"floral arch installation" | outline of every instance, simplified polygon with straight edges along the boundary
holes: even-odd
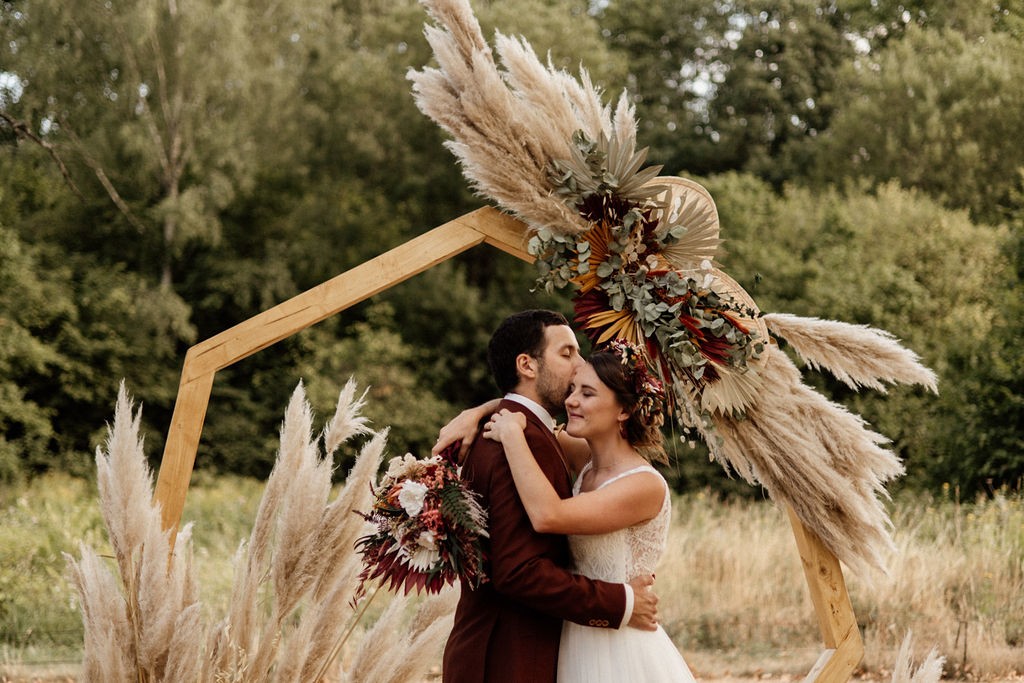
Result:
[[[486,206],[444,224],[245,321],[190,348],[186,354],[173,413],[153,498],[161,505],[164,529],[175,528],[179,525],[216,372],[473,247],[486,243],[530,263],[524,240],[526,227],[514,218]],[[828,683],[847,681],[863,657],[864,648],[839,561],[797,517],[791,507],[787,509],[825,649],[804,680]]]

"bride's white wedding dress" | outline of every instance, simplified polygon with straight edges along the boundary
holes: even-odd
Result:
[[[563,625],[558,665],[558,683],[675,683],[695,680],[678,650],[661,627],[652,632],[626,627],[615,629],[587,627],[566,621]],[[641,466],[623,473],[604,483],[602,487],[622,478],[650,471],[665,483],[665,498],[659,514],[647,522],[606,534],[594,535],[570,535],[569,540],[576,572],[591,578],[622,583],[640,575],[653,573],[666,545],[671,512],[668,485],[653,467]],[[579,494],[583,475],[590,466],[588,462],[574,485],[574,495]]]

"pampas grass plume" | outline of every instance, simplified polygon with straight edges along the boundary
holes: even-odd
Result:
[[[326,454],[322,456],[312,429],[313,415],[300,382],[290,399],[280,433],[280,447],[247,542],[241,542],[234,559],[234,579],[225,616],[207,629],[192,567],[191,524],[178,532],[162,530],[159,504],[152,503],[152,480],[139,435],[140,420],[122,383],[105,447],[97,450],[100,508],[116,553],[116,576],[92,548],[82,545],[80,559],[67,556],[69,578],[80,595],[85,633],[83,681],[155,683],[184,681],[257,683],[367,679],[359,670],[343,672],[338,657],[344,634],[355,628],[352,604],[362,564],[353,544],[367,522],[353,511],[370,507],[373,486],[386,447],[387,429],[374,434],[360,415],[366,393],[356,399],[356,384],[351,379],[340,393],[337,410],[322,434]],[[400,670],[390,666],[374,680],[405,681],[420,680],[448,629],[444,614],[453,610],[452,600],[426,599],[420,609],[421,617],[404,638],[393,639],[393,630],[402,628],[403,596],[372,631],[383,635],[363,644],[363,651],[379,654],[379,642],[390,642],[388,663],[401,662]],[[330,501],[333,454],[348,438],[372,433],[334,501]],[[356,657],[369,675],[377,657]]]
[[[913,634],[908,631],[899,649],[891,678],[891,683],[938,683],[942,676],[943,671],[944,657],[939,656],[934,648],[929,652],[920,666],[915,671],[913,667],[912,654]]]
[[[69,572],[81,598],[86,643],[83,670],[85,681],[167,681],[167,664],[171,660],[170,643],[176,641],[175,671],[187,670],[182,659],[199,660],[204,639],[194,619],[197,591],[191,571],[191,545],[190,526],[177,534],[174,556],[170,555],[172,531],[162,530],[159,505],[151,503],[153,478],[145,457],[140,432],[141,410],[132,414],[132,402],[122,381],[119,389],[113,425],[108,428],[108,438],[96,455],[100,508],[115,554],[119,577],[113,576],[90,548],[82,547],[80,560],[68,559]],[[178,626],[184,630],[176,640]]]
[[[824,368],[854,390],[866,387],[886,393],[886,383],[918,384],[937,394],[937,378],[934,372],[921,364],[917,354],[901,345],[890,333],[865,325],[855,325],[838,321],[801,317],[789,314],[764,314],[763,319],[771,332],[785,339],[812,369]]]
[[[360,415],[364,406],[368,389],[364,390],[359,398],[355,400],[356,383],[351,377],[339,394],[336,411],[332,419],[325,429],[323,435],[324,446],[327,458],[333,456],[340,444],[355,436],[373,433],[367,425],[368,419]]]
[[[620,99],[614,118],[585,71],[578,80],[551,64],[543,65],[527,41],[498,34],[494,43],[502,65],[500,69],[466,0],[420,0],[439,26],[426,26],[425,34],[440,67],[409,71],[417,106],[455,139],[447,142],[474,188],[536,229],[544,227],[566,234],[578,234],[588,227],[578,213],[549,191],[548,170],[553,161],[569,158],[572,133],[582,129],[591,140],[613,136],[624,148],[635,148],[636,120],[627,99]]]

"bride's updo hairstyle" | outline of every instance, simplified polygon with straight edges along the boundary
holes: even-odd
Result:
[[[630,444],[650,460],[666,460],[660,428],[664,421],[665,394],[660,381],[649,372],[645,355],[637,346],[620,339],[615,339],[592,353],[588,360],[599,378],[614,394],[619,403],[630,415],[623,423],[623,435]]]

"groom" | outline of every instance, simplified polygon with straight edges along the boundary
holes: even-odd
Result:
[[[565,536],[535,533],[518,496],[500,443],[479,437],[472,443],[461,474],[488,512],[489,538],[484,546],[489,562],[489,582],[474,590],[463,583],[454,625],[444,652],[443,675],[444,683],[555,682],[562,619],[594,627],[617,628],[631,626],[652,631],[656,626],[656,596],[648,589],[654,579],[645,576],[626,585],[592,580],[569,572],[571,557]],[[488,361],[499,390],[506,394],[499,407],[527,415],[525,435],[538,463],[561,497],[571,497],[570,471],[554,434],[552,412],[560,411],[575,370],[583,363],[574,333],[561,313],[534,309],[512,315],[500,324],[488,344]]]

